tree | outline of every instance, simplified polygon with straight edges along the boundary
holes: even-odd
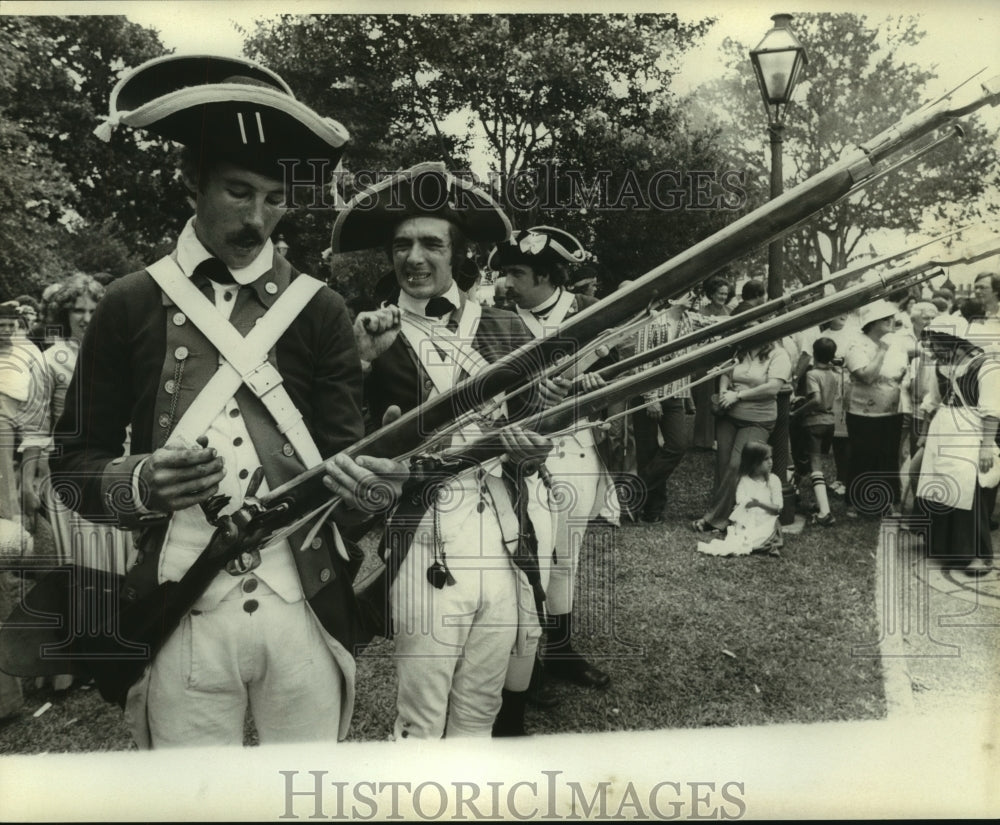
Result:
[[[429,159],[443,160],[453,169],[467,169],[476,150],[489,156],[490,184],[518,226],[529,226],[548,216],[572,225],[593,243],[600,259],[609,261],[612,282],[635,275],[650,247],[657,262],[663,258],[663,237],[680,244],[697,224],[699,237],[722,218],[703,211],[623,209],[603,203],[590,207],[574,198],[583,192],[559,192],[560,204],[545,201],[545,170],[573,171],[584,188],[606,168],[621,174],[641,163],[647,177],[660,169],[705,169],[714,132],[691,137],[676,112],[669,86],[679,55],[702,35],[710,23],[682,24],[674,14],[656,15],[377,15],[289,16],[259,24],[244,46],[247,53],[278,70],[305,102],[343,122],[353,135],[347,162],[351,170],[393,171]],[[360,275],[351,261],[352,276],[370,283],[385,267],[374,260],[367,275]],[[343,197],[353,194],[355,178],[349,174],[340,181]],[[627,229],[629,244],[620,244],[620,227]],[[525,198],[531,206],[517,208]]]
[[[174,234],[188,215],[183,188],[173,173],[176,150],[168,143],[131,129],[118,128],[107,145],[91,134],[107,111],[110,94],[122,71],[166,52],[155,33],[120,17],[0,17],[2,76],[0,99],[4,125],[0,131],[0,186],[4,186],[5,208],[0,230],[3,239],[4,291],[17,282],[32,291],[74,269],[90,269],[99,260],[106,264],[100,268],[119,276],[161,247],[165,239]]]
[[[55,251],[62,229],[56,221],[65,208],[63,195],[68,184],[64,169],[45,147],[32,139],[8,113],[18,93],[17,80],[29,68],[35,59],[27,45],[38,35],[33,25],[22,21],[20,26],[9,26],[5,20],[3,27],[7,36],[0,41],[0,202],[4,203],[0,215],[0,297],[7,298],[17,294],[37,292],[44,282],[44,272],[60,268],[59,257]]]
[[[744,210],[741,175],[729,173],[714,132],[690,129],[681,111],[664,106],[648,113],[642,124],[623,129],[600,117],[590,119],[573,139],[562,141],[559,155],[545,166],[547,179],[556,178],[555,195],[536,217],[537,222],[558,226],[576,234],[600,262],[605,286],[612,288],[625,279],[634,279],[726,225]],[[545,179],[538,188],[544,191],[548,185]]]
[[[906,62],[906,51],[924,36],[915,17],[902,17],[872,24],[864,15],[846,14],[799,14],[793,23],[796,33],[807,49],[809,61],[786,119],[784,153],[786,186],[805,180],[927,102],[926,85],[936,77],[933,70]],[[969,118],[969,138],[963,142],[952,141],[824,211],[784,240],[788,270],[805,282],[814,281],[862,256],[873,233],[882,229],[915,232],[940,219],[954,223],[978,216],[982,208],[980,196],[999,181],[996,151],[977,119]],[[727,145],[748,171],[748,193],[753,203],[766,201],[766,167],[763,161],[764,115],[746,46],[729,39],[723,46],[733,76],[715,84],[709,106],[729,116],[716,118],[722,124]]]

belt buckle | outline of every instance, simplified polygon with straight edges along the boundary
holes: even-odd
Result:
[[[269,361],[265,360],[241,376],[244,382],[258,398],[262,396],[283,382],[283,378],[276,368]]]
[[[255,548],[252,550],[241,552],[238,556],[230,560],[226,565],[226,572],[233,576],[240,576],[257,568],[261,562],[261,558],[259,550]]]

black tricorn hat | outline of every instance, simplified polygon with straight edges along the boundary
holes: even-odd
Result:
[[[472,183],[453,174],[441,162],[424,162],[393,175],[354,196],[338,216],[333,227],[331,249],[335,253],[382,248],[389,243],[394,228],[405,219],[422,216],[443,218],[456,224],[469,241],[498,242],[510,235],[511,223],[501,208],[489,194]]]
[[[290,88],[275,72],[244,58],[182,55],[157,58],[137,66],[120,79],[111,93],[108,118],[94,132],[106,142],[119,123],[142,129],[197,150],[272,176],[281,174],[280,159],[326,162],[332,170],[339,160],[350,134],[335,120],[322,116],[296,99]],[[307,176],[301,171],[295,177]]]
[[[589,256],[577,238],[563,230],[547,226],[537,226],[514,232],[511,237],[496,246],[488,258],[487,268],[494,269],[517,264],[548,264],[565,263],[576,264],[584,262]]]

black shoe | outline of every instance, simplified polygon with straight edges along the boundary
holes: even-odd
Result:
[[[536,689],[529,689],[527,699],[527,703],[541,710],[550,710],[561,705],[561,700],[549,685],[543,685]]]
[[[536,660],[527,692],[527,703],[535,707],[544,710],[549,710],[559,705],[561,701],[548,684],[544,668],[540,661]]]
[[[547,676],[569,682],[581,687],[601,689],[605,689],[610,685],[611,679],[608,674],[593,666],[580,656],[574,654],[572,658],[551,658],[546,660],[545,665]]]
[[[502,689],[502,705],[492,727],[492,738],[498,738],[523,736],[527,735],[524,725],[524,716],[526,700],[526,691],[515,692]]]

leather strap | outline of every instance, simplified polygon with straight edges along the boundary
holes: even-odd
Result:
[[[206,337],[222,356],[220,367],[195,398],[172,432],[168,443],[193,444],[208,428],[242,384],[246,385],[262,402],[307,469],[318,464],[322,458],[298,410],[282,385],[282,378],[276,367],[268,361],[268,352],[323,284],[308,275],[301,275],[293,281],[247,336],[243,337],[204,294],[199,291],[169,255],[146,268],[160,288]]]
[[[571,292],[564,290],[562,294],[544,320],[540,318],[530,311],[518,307],[517,312],[536,338],[543,337],[546,329],[551,331],[561,325],[569,313],[573,305],[575,294]]]
[[[473,301],[465,301],[456,332],[441,324],[432,322],[423,317],[402,309],[400,330],[416,354],[422,367],[433,383],[437,393],[443,393],[451,389],[458,381],[463,372],[469,376],[474,375],[487,366],[488,362],[471,344],[477,330],[481,316],[481,306]]]

